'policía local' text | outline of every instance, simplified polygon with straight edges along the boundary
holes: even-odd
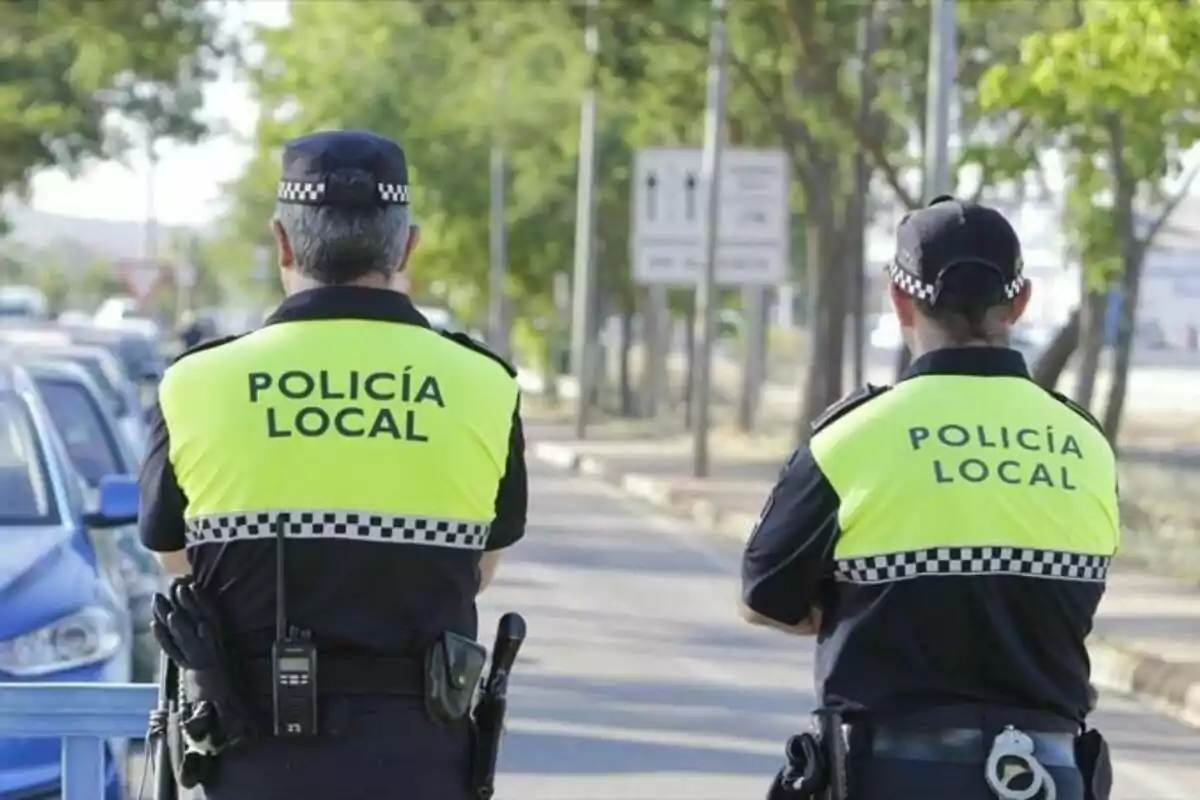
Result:
[[[436,376],[415,373],[410,365],[397,372],[361,372],[353,370],[339,374],[324,370],[314,372],[291,370],[280,373],[254,372],[248,375],[249,401],[256,404],[284,399],[293,403],[268,405],[265,410],[266,435],[274,439],[298,436],[313,438],[334,435],[351,438],[381,438],[418,442],[429,441],[419,425],[421,406],[446,407]],[[297,408],[296,402],[306,403]]]
[[[971,448],[975,455],[963,458],[937,457],[931,463],[934,480],[941,484],[995,481],[1015,486],[1039,486],[1074,491],[1079,487],[1073,482],[1069,467],[1070,461],[1084,459],[1078,440],[1074,435],[1056,433],[1053,426],[1038,427],[972,426],[949,424],[935,428],[911,427],[908,432],[912,450]],[[980,451],[998,450],[993,456]]]

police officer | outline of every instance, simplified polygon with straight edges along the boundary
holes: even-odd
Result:
[[[894,386],[867,386],[828,409],[782,471],[743,555],[743,615],[750,622],[817,638],[817,682],[824,715],[846,725],[826,725],[824,777],[836,800],[922,800],[926,798],[1064,800],[1106,797],[1109,768],[1103,738],[1083,726],[1094,704],[1085,645],[1119,539],[1115,455],[1095,420],[1072,401],[1033,382],[1021,354],[1005,345],[1031,298],[1018,239],[1009,222],[994,209],[942,196],[900,222],[895,260],[888,268],[892,306],[915,360]],[[804,797],[823,780],[796,781],[804,764],[779,775],[773,797]]]
[[[368,132],[320,132],[291,142],[284,148],[273,229],[286,298],[257,331],[193,348],[169,368],[162,382],[149,451],[141,475],[143,543],[172,571],[193,576],[161,614],[166,628],[190,612],[219,656],[191,666],[199,695],[210,694],[219,713],[234,709],[250,718],[218,721],[208,746],[226,742],[200,780],[210,800],[403,797],[409,800],[464,800],[475,795],[469,780],[471,727],[461,714],[478,674],[476,594],[490,583],[502,551],[524,536],[528,482],[514,368],[467,337],[439,334],[391,282],[409,260],[418,236],[410,216],[406,157],[397,143]],[[430,711],[430,671],[443,670],[436,691],[460,691],[449,707]],[[308,731],[304,687],[316,685],[316,731]],[[278,627],[286,627],[288,645],[277,658]],[[281,610],[277,579],[287,590]],[[190,645],[176,637],[171,649]]]

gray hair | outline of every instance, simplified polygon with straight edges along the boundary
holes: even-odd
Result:
[[[297,271],[324,284],[340,284],[356,280],[371,272],[378,272],[390,278],[401,264],[412,223],[409,207],[391,204],[377,209],[346,208],[277,203],[274,215],[286,234],[292,248]]]

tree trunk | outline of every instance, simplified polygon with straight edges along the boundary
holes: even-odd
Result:
[[[1112,151],[1110,158],[1115,179],[1114,208],[1116,213],[1117,233],[1121,243],[1123,275],[1122,279],[1123,297],[1118,319],[1117,334],[1108,399],[1103,419],[1103,426],[1111,444],[1116,447],[1122,418],[1136,327],[1136,317],[1139,298],[1142,266],[1145,250],[1138,241],[1134,213],[1136,184],[1129,174],[1124,157],[1124,139],[1123,124],[1114,117],[1110,127]]]
[[[810,155],[810,167],[816,185],[806,187],[807,211],[806,217],[808,258],[812,314],[807,342],[807,375],[798,422],[798,441],[807,441],[811,422],[842,395],[844,358],[845,310],[845,279],[841,262],[840,231],[838,227],[836,197],[831,195],[830,188],[838,185],[836,165],[832,160],[819,161]]]
[[[1080,335],[1080,312],[1078,308],[1072,311],[1066,323],[1060,327],[1045,349],[1031,367],[1032,377],[1038,384],[1049,390],[1055,390],[1072,356],[1078,347]]]
[[[1107,309],[1107,293],[1090,290],[1084,283],[1084,298],[1080,311],[1078,357],[1075,393],[1073,399],[1087,410],[1092,408],[1101,355],[1105,337],[1105,320]]]

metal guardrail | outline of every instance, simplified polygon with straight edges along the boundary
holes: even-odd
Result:
[[[157,688],[151,684],[18,684],[0,683],[0,737],[49,737],[62,739],[62,800],[103,800],[105,791],[105,743],[107,739],[119,738],[140,739],[146,734],[149,714],[156,704]]]

